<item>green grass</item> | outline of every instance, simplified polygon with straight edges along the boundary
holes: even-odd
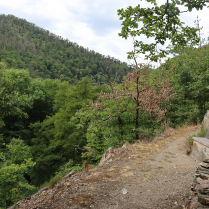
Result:
[[[207,130],[205,129],[201,129],[200,132],[196,133],[198,134],[193,134],[187,137],[186,142],[186,143],[188,146],[192,146],[193,142],[193,137],[205,137],[205,136],[207,132]]]
[[[62,178],[63,177],[59,175],[55,175],[57,176],[52,177],[49,182],[45,182],[41,185],[39,189],[42,189],[44,187],[48,187],[52,189]]]

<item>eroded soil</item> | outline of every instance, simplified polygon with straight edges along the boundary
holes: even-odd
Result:
[[[64,179],[56,185],[53,189],[49,189],[22,201],[17,204],[15,208],[28,209],[41,209],[45,208],[54,209],[77,209],[84,208],[107,209],[161,209],[184,208],[185,200],[189,193],[194,173],[199,162],[191,155],[186,155],[187,148],[185,143],[186,137],[190,134],[200,130],[200,126],[191,126],[178,129],[175,134],[162,140],[147,144],[141,143],[137,143],[133,145],[128,145],[122,148],[114,150],[107,163],[90,170],[89,172],[82,172],[74,175],[69,178]]]

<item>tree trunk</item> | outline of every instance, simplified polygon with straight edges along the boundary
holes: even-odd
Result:
[[[136,86],[137,95],[136,98],[136,112],[135,121],[136,119],[135,123],[136,137],[135,139],[138,140],[139,138],[138,130],[139,126],[139,120],[138,122],[139,118],[139,88],[138,87],[139,83],[138,85],[139,79],[137,75]]]

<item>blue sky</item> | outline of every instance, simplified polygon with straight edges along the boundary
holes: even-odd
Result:
[[[121,22],[117,14],[117,9],[124,8],[131,6],[135,6],[138,4],[143,4],[140,6],[145,7],[149,4],[144,1],[136,0],[61,0],[0,0],[0,14],[11,14],[24,19],[35,24],[40,27],[46,29],[55,34],[67,38],[71,41],[90,49],[105,55],[109,55],[118,59],[128,62],[126,53],[132,49],[132,39],[126,40],[118,36],[121,28]],[[194,21],[198,15],[201,20],[200,24],[204,27],[202,32],[204,37],[209,37],[209,32],[208,15],[209,9],[204,9],[203,11],[184,14],[182,17],[184,22],[190,26],[194,26]],[[159,4],[165,3],[165,0],[158,0]]]

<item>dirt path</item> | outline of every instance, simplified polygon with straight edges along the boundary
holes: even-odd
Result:
[[[185,144],[186,137],[193,132],[197,131],[201,128],[196,126],[194,127],[189,127],[178,130],[176,134],[161,141],[148,144],[135,144],[119,149],[115,149],[109,159],[109,163],[97,167],[87,172],[82,172],[62,181],[51,190],[50,189],[43,192],[37,197],[21,203],[19,208],[34,208],[40,209],[44,208],[57,209],[73,208],[71,209],[82,208],[109,209],[170,209],[175,208],[177,209],[184,208],[184,199],[188,196],[194,173],[199,162],[191,156],[187,156]]]
[[[186,129],[182,129],[175,135],[165,140],[156,143],[136,146],[135,152],[140,154],[136,157],[132,158],[128,160],[124,158],[124,162],[119,161],[118,165],[113,164],[111,168],[107,168],[106,173],[102,168],[102,172],[110,175],[107,181],[100,186],[101,191],[107,191],[108,198],[99,198],[100,194],[97,187],[98,195],[98,199],[95,205],[96,208],[117,208],[121,209],[136,208],[145,209],[143,208],[160,209],[183,208],[185,198],[189,193],[190,188],[195,170],[198,163],[192,156],[187,156],[185,144],[186,136],[196,129],[196,127],[190,127]],[[126,193],[127,189],[127,195],[122,192]],[[115,182],[112,185],[111,182]]]

